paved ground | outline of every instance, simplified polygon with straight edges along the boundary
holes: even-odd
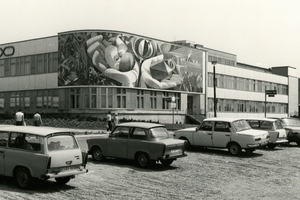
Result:
[[[0,177],[0,188],[1,192],[0,199],[18,200],[19,199],[33,200],[48,199],[79,199],[83,200],[92,199],[153,199],[158,200],[162,199],[166,200],[183,199],[215,199],[254,200],[261,199],[266,200],[299,199],[300,177],[300,159],[299,161],[300,148],[293,144],[278,147],[274,150],[264,149],[259,149],[252,155],[248,155],[244,153],[239,157],[234,157],[229,154],[227,150],[211,149],[195,149],[187,152],[188,156],[177,160],[169,167],[164,167],[158,163],[151,169],[141,169],[136,166],[134,162],[130,161],[115,159],[108,159],[103,162],[94,162],[90,156],[88,162],[89,173],[83,175],[79,175],[64,186],[57,185],[55,181],[48,181],[40,183],[32,190],[28,191],[20,190],[14,185],[12,180],[4,177]]]

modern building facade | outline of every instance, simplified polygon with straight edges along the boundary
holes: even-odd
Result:
[[[279,116],[288,116],[292,113],[298,112],[298,78],[293,76],[292,67],[280,67],[269,69],[265,69],[237,62],[237,55],[207,48],[201,45],[186,41],[168,42],[125,32],[100,30],[84,30],[60,33],[55,36],[24,41],[14,42],[0,45],[0,113],[14,112],[20,107],[27,113],[33,113],[37,110],[42,113],[65,113],[77,115],[96,116],[103,119],[108,111],[118,112],[121,117],[138,120],[157,121],[168,123],[172,122],[184,123],[188,118],[211,117],[213,112],[213,68],[211,61],[217,61],[215,68],[216,81],[217,107],[218,116],[230,116],[234,117],[247,116]],[[274,97],[266,97],[265,91],[270,89],[278,91]]]

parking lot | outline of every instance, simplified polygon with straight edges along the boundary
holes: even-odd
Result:
[[[0,186],[1,194],[0,199],[9,199],[13,200],[20,199],[36,200],[45,199],[155,199],[247,199],[298,199],[298,189],[300,185],[299,173],[300,169],[299,155],[300,149],[296,144],[292,143],[291,144],[278,147],[274,150],[264,149],[259,149],[251,155],[247,155],[244,151],[240,157],[234,157],[229,154],[227,150],[211,149],[194,149],[187,152],[188,156],[177,160],[171,166],[166,168],[157,163],[152,169],[141,169],[137,167],[134,162],[114,159],[108,159],[103,163],[94,162],[90,155],[88,163],[89,173],[77,176],[77,177],[64,186],[57,185],[55,181],[47,181],[40,184],[36,185],[34,189],[28,191],[19,189],[13,184],[12,180],[4,177],[0,177]]]

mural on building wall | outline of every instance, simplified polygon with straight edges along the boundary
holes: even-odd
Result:
[[[141,37],[127,34],[112,32],[76,32],[78,33],[59,34],[59,63],[58,86],[81,85],[109,85],[170,90],[176,90],[194,92],[203,92],[202,55],[202,51],[194,49]]]

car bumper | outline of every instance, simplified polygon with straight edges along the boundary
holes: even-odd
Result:
[[[185,157],[188,155],[184,153],[184,154],[173,156],[175,155],[169,156],[171,155],[165,155],[162,157],[158,159],[160,160],[170,160],[170,159],[174,160],[178,158]]]
[[[278,144],[287,143],[289,141],[286,139],[277,139],[274,143],[274,144]]]
[[[265,142],[253,144],[248,144],[247,147],[250,148],[255,148],[265,146],[269,143],[269,141],[265,141]]]
[[[41,176],[41,179],[46,180],[52,178],[68,177],[70,177],[81,174],[89,172],[88,171],[88,169],[81,169],[79,170],[75,170],[67,171],[56,173],[49,173]]]

